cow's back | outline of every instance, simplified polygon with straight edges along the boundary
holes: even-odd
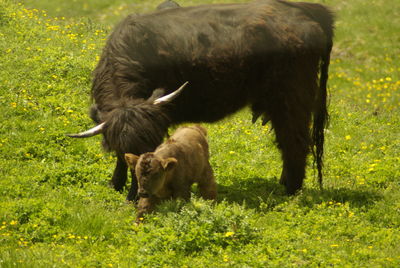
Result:
[[[203,64],[218,64],[218,66],[209,65],[208,67],[222,68],[222,64],[232,60],[237,64],[254,64],[253,56],[259,53],[273,54],[293,49],[301,49],[307,42],[310,28],[316,28],[315,32],[319,32],[317,20],[313,18],[312,7],[323,7],[317,4],[289,3],[283,1],[263,0],[244,4],[215,4],[164,10],[144,15],[132,15],[127,17],[117,28],[111,36],[109,41],[116,56],[128,57],[132,60],[131,64],[139,63],[145,68],[141,71],[168,72],[167,67],[178,67],[183,64],[188,64],[192,67]],[[322,15],[329,16],[326,9],[322,8],[318,9],[314,8]],[[263,46],[264,51],[258,51],[260,39],[267,42]],[[225,66],[227,68],[236,70],[236,66]],[[246,62],[249,58],[250,56],[251,62]]]
[[[99,93],[102,89],[95,86],[97,94],[93,94],[97,104],[105,103],[102,98],[110,99],[112,94],[114,99],[137,98],[148,98],[155,88],[165,88],[169,93],[187,80],[190,84],[175,101],[171,112],[174,123],[189,122],[214,122],[234,112],[248,104],[254,96],[254,92],[258,92],[260,78],[264,77],[277,68],[276,63],[291,59],[294,54],[299,51],[303,53],[308,50],[322,49],[326,40],[322,29],[305,8],[295,3],[289,4],[283,1],[264,0],[243,4],[228,4],[206,5],[163,10],[145,15],[131,15],[118,25],[111,35],[103,54],[100,66],[104,75],[109,75],[112,82],[105,79],[95,79],[106,85],[110,82],[114,87],[114,93]],[[104,109],[99,105],[100,111]]]

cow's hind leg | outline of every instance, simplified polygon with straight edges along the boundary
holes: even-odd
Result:
[[[288,194],[294,194],[302,187],[305,176],[306,160],[311,148],[311,141],[310,126],[312,114],[315,108],[316,93],[318,92],[318,83],[317,85],[318,74],[319,58],[317,54],[310,53],[305,55],[300,55],[290,58],[286,58],[280,61],[282,71],[280,75],[275,77],[267,82],[268,85],[265,112],[270,117],[276,136],[276,141],[281,152],[283,163],[283,168],[281,176],[280,183],[284,185]]]
[[[292,114],[291,116],[286,115],[278,120],[272,121],[276,136],[276,140],[281,151],[283,163],[283,167],[280,181],[286,188],[288,194],[293,194],[302,187],[303,182],[305,175],[306,159],[309,152],[310,140],[308,124],[309,126],[309,115],[296,115]]]
[[[276,136],[276,141],[281,152],[283,163],[283,168],[280,181],[286,188],[288,194],[295,194],[302,186],[305,175],[306,161],[307,156],[310,151],[310,145],[311,141],[310,132],[310,124],[313,107],[313,98],[316,87],[315,78],[307,73],[300,73],[287,77],[274,85],[277,90],[268,101],[267,112],[270,117]]]

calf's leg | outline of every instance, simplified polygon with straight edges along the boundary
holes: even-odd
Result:
[[[205,170],[202,178],[198,183],[200,195],[205,199],[215,200],[217,196],[217,187],[211,166],[210,167],[209,163]]]
[[[191,184],[190,184],[185,181],[186,182],[176,183],[174,184],[172,188],[172,198],[175,199],[181,198],[185,200],[185,201],[189,201],[190,199],[191,194],[190,190],[191,188]]]

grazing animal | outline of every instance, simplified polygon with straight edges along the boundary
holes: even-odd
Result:
[[[164,143],[157,147],[156,151],[143,154],[139,156],[128,153],[125,154],[125,159],[129,167],[136,175],[139,187],[138,190],[139,197],[138,208],[138,218],[142,217],[143,214],[152,211],[154,207],[159,201],[171,198],[182,198],[186,200],[190,199],[190,188],[193,183],[198,183],[200,195],[205,199],[215,199],[217,194],[216,184],[211,166],[209,162],[209,155],[208,144],[206,138],[207,132],[202,126],[193,126],[191,127],[181,127]]]
[[[144,15],[130,15],[119,24],[110,35],[95,71],[91,94],[93,101],[91,116],[98,125],[87,131],[70,136],[77,137],[87,137],[102,133],[104,137],[104,148],[117,153],[117,163],[112,180],[115,190],[121,190],[127,181],[127,166],[124,160],[124,153],[141,154],[155,149],[166,135],[169,126],[186,122],[215,122],[246,106],[251,106],[254,121],[261,116],[263,122],[271,121],[282,157],[283,167],[280,181],[286,188],[288,194],[293,194],[301,188],[304,180],[307,155],[312,151],[317,168],[320,184],[322,179],[324,132],[328,120],[327,101],[327,84],[333,33],[334,16],[328,8],[319,4],[278,0],[261,0],[242,4],[218,4],[166,9]],[[136,179],[133,173],[133,182],[127,199],[133,199],[137,191]],[[190,81],[184,90],[173,91],[186,81]]]

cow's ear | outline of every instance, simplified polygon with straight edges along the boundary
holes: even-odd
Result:
[[[158,88],[154,90],[152,94],[147,100],[148,101],[152,103],[154,103],[155,100],[159,98],[160,98],[165,95],[166,90],[162,88]]]
[[[179,96],[182,91],[186,86],[188,83],[189,82],[185,82],[182,86],[173,92],[165,96],[155,99],[153,103],[157,105],[163,103],[167,103],[171,101],[177,97],[178,96]]]
[[[162,165],[165,171],[169,171],[173,169],[176,165],[178,162],[178,160],[174,158],[167,158],[162,160]]]
[[[128,165],[131,169],[134,169],[139,158],[139,156],[129,153],[124,154],[125,160]]]

